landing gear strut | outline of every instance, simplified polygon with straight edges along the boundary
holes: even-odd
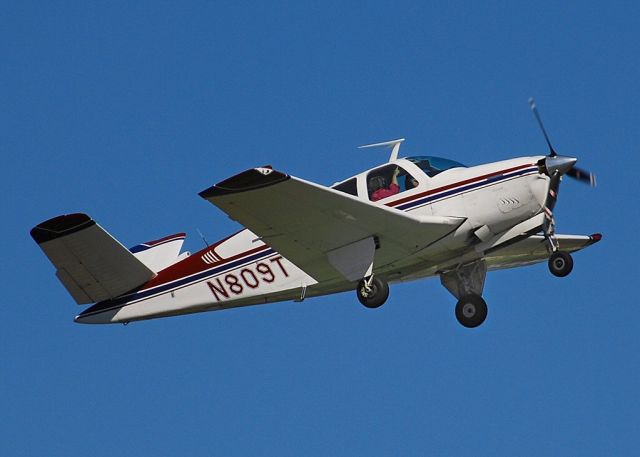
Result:
[[[368,278],[363,278],[358,284],[356,290],[359,301],[367,308],[377,308],[383,305],[389,296],[389,287],[387,282],[375,276],[371,276]]]
[[[460,265],[453,269],[440,274],[440,278],[442,283],[448,291],[458,299],[455,310],[455,314],[459,323],[465,327],[472,328],[479,326],[485,321],[488,313],[488,308],[486,303],[481,296],[484,286],[487,270],[486,262],[482,260],[478,260],[467,264]]]
[[[573,260],[570,254],[566,252],[562,251],[554,251],[550,257],[548,263],[549,269],[552,274],[558,277],[564,277],[571,273],[573,266]]]
[[[470,294],[462,297],[460,299],[457,303],[455,312],[458,322],[465,327],[472,328],[479,326],[485,321],[488,311],[487,304],[481,296],[476,294]]]
[[[546,219],[543,227],[543,231],[548,244],[547,248],[550,255],[548,265],[550,272],[557,277],[565,277],[571,273],[573,266],[573,260],[570,254],[560,250],[560,245],[555,234],[555,228],[556,222],[552,210],[555,205],[557,198],[557,192],[560,184],[561,174],[557,172],[551,176],[551,180],[548,197],[544,208]]]

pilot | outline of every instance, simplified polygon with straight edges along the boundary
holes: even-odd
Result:
[[[387,187],[385,178],[381,176],[376,176],[372,177],[369,181],[369,190],[373,192],[371,195],[371,200],[376,201],[399,193],[400,189],[397,177],[400,172],[400,168],[396,168],[394,172],[392,177],[391,184]]]
[[[418,182],[416,178],[408,174],[407,174],[405,178],[405,186],[406,190],[409,190],[418,187]]]

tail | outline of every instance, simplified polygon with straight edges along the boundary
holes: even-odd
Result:
[[[30,234],[56,268],[56,276],[78,304],[86,304],[115,298],[143,285],[156,276],[157,272],[181,259],[189,253],[178,254],[185,237],[182,233],[133,247],[131,251],[125,247],[86,214],[78,213],[59,216],[41,223],[31,230]]]
[[[186,233],[179,233],[156,240],[143,243],[133,247],[129,250],[139,260],[152,270],[158,272],[179,261],[189,256],[189,252],[180,253],[181,248],[186,236]]]

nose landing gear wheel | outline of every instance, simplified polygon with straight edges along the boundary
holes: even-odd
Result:
[[[461,297],[456,306],[456,312],[455,310],[456,317],[460,324],[468,328],[473,328],[482,324],[486,319],[488,312],[487,304],[481,296],[472,294]]]
[[[356,290],[359,301],[367,308],[377,308],[383,305],[389,296],[389,287],[386,281],[374,276],[370,281],[363,279],[359,282]]]
[[[562,251],[556,251],[550,256],[548,264],[550,272],[554,275],[558,277],[564,277],[570,274],[572,270],[573,266],[573,260],[570,254]]]

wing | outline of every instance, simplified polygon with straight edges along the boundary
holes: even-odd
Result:
[[[155,277],[155,273],[146,266],[86,214],[73,214],[56,217],[42,223],[31,229],[31,235],[56,268],[56,275],[79,305],[114,298],[130,291]]]
[[[485,258],[489,269],[503,269],[534,264],[539,262],[546,261],[549,257],[549,253],[547,249],[547,242],[543,235],[533,235],[511,244],[505,247],[499,248],[487,254]],[[580,250],[597,242],[602,238],[602,234],[594,234],[589,236],[581,235],[556,235],[561,251],[572,252]]]
[[[345,193],[287,175],[269,168],[256,168],[243,172],[203,191],[200,195],[255,233],[280,253],[318,281],[344,278],[351,280],[360,279],[373,261],[375,251],[375,269],[423,249],[457,229],[466,219],[430,216],[417,218],[398,210],[381,205],[369,203]]]

